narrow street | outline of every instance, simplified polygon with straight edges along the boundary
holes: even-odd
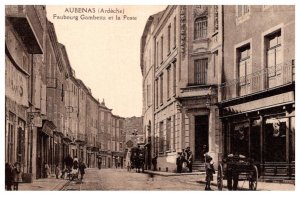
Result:
[[[85,190],[189,190],[200,191],[204,190],[205,185],[199,183],[200,177],[196,175],[170,176],[167,177],[163,176],[155,176],[153,180],[149,176],[148,174],[138,173],[134,171],[129,172],[124,169],[100,169],[102,170],[94,169],[87,169],[83,182],[77,181],[71,181],[61,189],[66,191],[75,190],[80,191]],[[212,186],[213,191],[218,189],[214,186]]]

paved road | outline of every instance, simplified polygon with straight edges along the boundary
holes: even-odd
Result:
[[[200,177],[196,175],[174,176],[164,177],[166,176],[155,176],[153,179],[147,174],[133,172],[128,172],[123,169],[100,169],[102,170],[94,169],[87,169],[83,182],[77,181],[72,181],[65,185],[62,190],[112,190],[173,190],[192,190],[197,191],[204,190],[205,185],[199,183]],[[212,186],[213,191],[218,189],[216,187]]]

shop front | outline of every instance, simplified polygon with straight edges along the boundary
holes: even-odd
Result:
[[[295,108],[293,102],[271,107],[258,108],[247,112],[239,110],[238,111],[236,106],[227,107],[222,111],[223,115],[221,118],[223,129],[224,145],[223,156],[236,153],[252,158],[258,166],[261,179],[295,179]],[[249,106],[249,103],[243,103],[244,106]]]

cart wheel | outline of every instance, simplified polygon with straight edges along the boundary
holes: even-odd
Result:
[[[221,191],[223,187],[223,168],[221,164],[220,163],[218,167],[217,178],[217,184],[218,190],[220,190]]]
[[[258,175],[258,171],[257,166],[253,165],[255,166],[253,166],[254,170],[250,178],[249,179],[249,189],[252,190],[256,190],[257,188]]]

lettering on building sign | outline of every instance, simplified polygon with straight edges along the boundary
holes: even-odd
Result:
[[[181,7],[180,5],[180,43],[182,56],[184,59],[186,52],[186,6],[182,5]]]
[[[15,101],[16,101],[16,103],[20,105],[27,106],[28,108],[28,90],[27,86],[28,78],[23,74],[18,71],[13,65],[7,57],[6,59],[6,64],[5,62],[6,68],[6,86],[5,91],[6,96]]]

